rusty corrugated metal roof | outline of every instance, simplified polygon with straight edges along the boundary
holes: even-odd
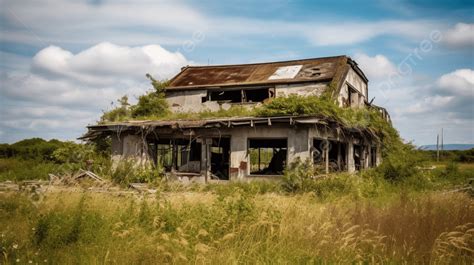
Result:
[[[190,66],[184,67],[180,73],[170,80],[167,90],[173,90],[190,89],[208,87],[217,87],[263,85],[278,84],[285,84],[309,82],[330,82],[334,79],[340,79],[337,75],[341,74],[345,72],[343,68],[347,68],[349,62],[352,62],[348,56],[336,56],[334,57],[329,57],[298,60],[277,62],[248,64],[230,65],[204,66]]]

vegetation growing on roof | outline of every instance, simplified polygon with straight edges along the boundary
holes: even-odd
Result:
[[[105,111],[101,117],[99,123],[103,123],[123,121],[134,119],[142,119],[145,117],[150,117],[163,118],[170,114],[169,107],[164,94],[164,89],[167,85],[169,81],[160,81],[153,78],[150,74],[146,74],[146,77],[150,79],[153,89],[145,94],[139,97],[136,105],[132,105],[128,103],[128,97],[124,96],[118,100],[118,106],[109,111]]]
[[[126,97],[119,100],[119,107],[108,112],[105,112],[101,119],[101,123],[130,120],[175,120],[179,119],[194,120],[216,118],[251,116],[265,117],[294,115],[295,116],[320,116],[338,122],[347,128],[369,131],[380,139],[383,147],[382,151],[384,162],[379,169],[386,178],[392,180],[403,179],[417,173],[417,166],[420,160],[416,153],[413,145],[404,143],[395,128],[381,116],[377,109],[367,108],[354,109],[339,107],[332,96],[333,88],[328,89],[328,92],[320,97],[292,95],[285,97],[274,98],[258,107],[251,109],[241,106],[234,106],[227,110],[194,112],[180,113],[171,113],[163,92],[168,82],[155,80],[151,75],[146,74],[155,89],[140,97],[136,105],[130,106]]]

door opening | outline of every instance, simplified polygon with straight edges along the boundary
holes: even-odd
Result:
[[[218,138],[212,138],[211,153],[211,173],[216,176],[222,180],[229,180],[229,171],[230,149],[230,137],[222,137]]]

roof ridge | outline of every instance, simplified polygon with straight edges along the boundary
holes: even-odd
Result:
[[[198,65],[192,66],[194,65],[187,65],[182,68],[182,72],[183,71],[190,68],[203,68],[222,67],[243,66],[262,65],[280,63],[287,63],[303,61],[309,61],[321,59],[332,59],[341,58],[343,57],[350,58],[349,56],[345,55],[336,55],[338,56],[317,57],[312,58],[298,59],[282,61],[260,62],[262,63],[252,63],[232,64],[228,64],[208,65]]]

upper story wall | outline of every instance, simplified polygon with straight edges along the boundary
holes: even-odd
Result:
[[[172,90],[166,91],[166,98],[172,111],[175,112],[198,112],[208,110],[213,111],[217,111],[221,109],[229,109],[232,105],[239,104],[249,107],[253,107],[260,104],[269,98],[280,97],[286,97],[293,94],[304,96],[321,96],[329,86],[329,82],[308,82],[310,83],[284,84],[277,84],[253,87],[243,86],[216,88],[215,87],[183,90]],[[340,91],[337,97],[338,104],[342,107],[364,107],[368,99],[368,86],[366,80],[362,77],[350,66],[347,72],[343,79]]]
[[[339,106],[344,107],[364,107],[366,102],[368,101],[368,85],[365,81],[357,72],[350,68],[342,84],[340,92],[338,96],[338,100]]]
[[[214,111],[221,109],[228,109],[233,105],[239,104],[248,107],[253,107],[258,105],[270,98],[279,97],[286,97],[290,95],[313,96],[319,96],[324,92],[328,85],[327,83],[306,83],[301,84],[290,84],[261,87],[241,88],[231,88],[219,90],[213,89],[186,90],[176,91],[166,91],[166,99],[172,112],[198,112],[207,110]]]
[[[328,85],[327,83],[309,83],[307,84],[294,84],[280,85],[276,85],[275,89],[276,93],[276,97],[286,97],[290,95],[311,96],[321,96],[323,92],[324,92]]]
[[[204,110],[202,103],[202,99],[207,97],[207,90],[204,89],[202,90],[175,91],[166,92],[166,99],[172,112],[199,112]]]

